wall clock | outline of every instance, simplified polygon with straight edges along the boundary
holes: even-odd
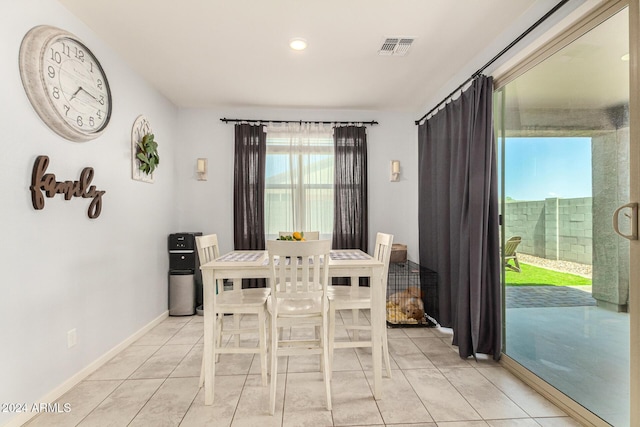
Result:
[[[107,78],[98,60],[88,48],[72,34],[55,27],[43,25],[32,28],[24,37],[20,48],[19,59],[20,74],[25,91],[30,101],[40,118],[55,132],[68,140],[80,142],[91,140],[103,133],[109,122],[112,109],[111,94]]]
[[[132,129],[131,140],[131,157],[132,179],[149,183],[153,183],[154,181],[153,173],[147,174],[141,171],[140,166],[140,161],[136,158],[137,150],[137,145],[142,139],[144,135],[153,133],[149,121],[142,114],[135,119]]]

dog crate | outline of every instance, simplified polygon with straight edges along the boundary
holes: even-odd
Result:
[[[421,266],[411,261],[403,262],[390,262],[389,269],[386,301],[386,313],[387,325],[391,327],[431,327],[436,326],[436,321],[428,311],[437,303],[437,273]]]

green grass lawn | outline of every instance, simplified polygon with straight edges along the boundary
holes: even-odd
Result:
[[[592,283],[591,279],[572,274],[559,272],[538,267],[526,264],[520,263],[521,269],[520,273],[515,272],[507,268],[505,281],[507,286],[590,286]]]

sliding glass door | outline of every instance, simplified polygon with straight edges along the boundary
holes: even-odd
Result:
[[[614,426],[630,426],[630,286],[635,286],[630,273],[630,241],[617,235],[611,223],[616,210],[629,202],[631,189],[629,90],[629,11],[626,7],[608,16],[587,32],[501,87],[495,94],[496,130],[501,157],[504,275],[504,354],[601,419]],[[631,206],[620,210],[616,217],[621,234],[630,235],[633,210]]]

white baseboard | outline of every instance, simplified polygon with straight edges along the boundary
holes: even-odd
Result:
[[[53,403],[63,395],[106,363],[123,350],[136,341],[168,317],[168,311],[166,311],[119,344],[117,345],[77,373],[37,401],[44,403]],[[30,413],[26,412],[18,415],[5,424],[4,427],[19,427],[23,425],[38,414],[37,412]]]

